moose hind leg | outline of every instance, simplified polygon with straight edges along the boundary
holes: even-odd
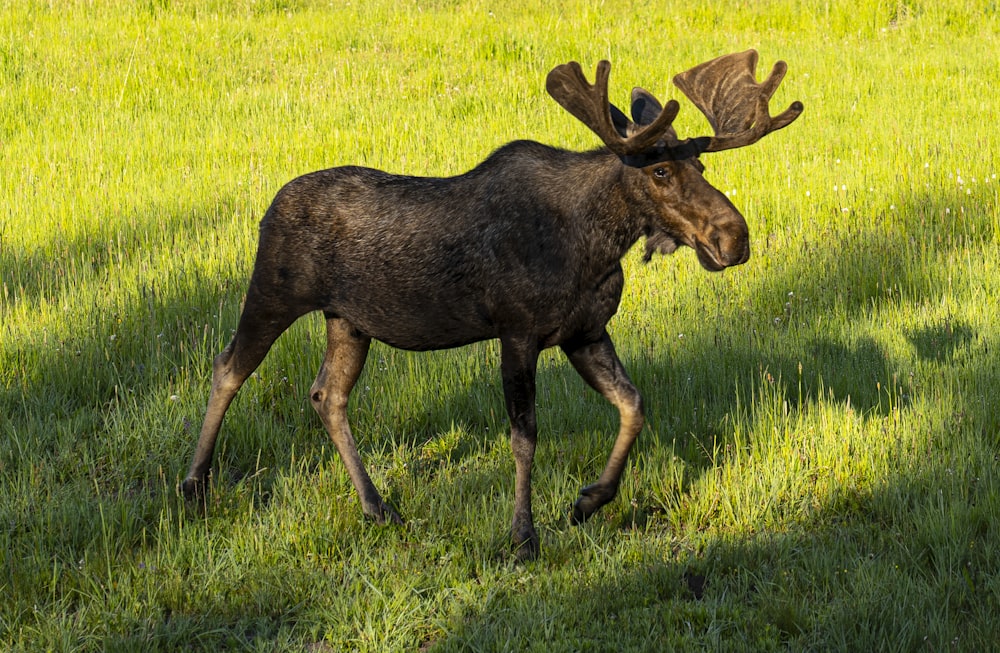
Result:
[[[365,364],[371,339],[357,332],[346,320],[328,317],[326,322],[328,345],[324,360],[317,377],[310,391],[310,398],[313,406],[319,415],[341,457],[360,499],[364,514],[381,524],[389,521],[399,524],[404,523],[397,511],[384,501],[372,482],[361,460],[348,422],[347,411],[348,398]]]
[[[620,480],[630,450],[644,423],[644,416],[641,396],[629,378],[617,355],[610,337],[605,332],[598,342],[578,347],[563,347],[570,361],[585,381],[618,408],[620,415],[620,428],[607,463],[597,482],[582,489],[579,498],[574,504],[571,519],[574,524],[583,523],[598,509],[616,496]]]
[[[235,396],[246,380],[259,365],[275,341],[297,318],[301,313],[265,300],[250,287],[236,333],[225,349],[214,359],[211,389],[204,419],[194,456],[187,476],[181,485],[185,498],[191,499],[203,493],[212,462],[216,441],[225,413]]]

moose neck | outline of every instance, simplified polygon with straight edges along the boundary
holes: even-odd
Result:
[[[593,275],[603,275],[609,267],[616,266],[623,255],[646,233],[655,209],[645,192],[642,171],[624,165],[618,156],[605,149],[581,152],[558,149],[532,141],[515,141],[502,147],[475,169],[462,177],[468,182],[454,188],[464,199],[477,196],[488,198],[488,202],[503,202],[495,211],[500,215],[541,215],[556,222],[563,236],[573,241],[569,250],[584,258]]]
[[[648,230],[647,225],[651,212],[650,201],[642,189],[643,181],[640,171],[623,164],[618,156],[605,149],[583,154],[580,165],[583,171],[573,174],[592,179],[592,184],[582,191],[581,203],[577,204],[581,219],[589,227],[586,231],[590,238],[589,249],[597,259],[604,259],[609,263],[618,261]]]

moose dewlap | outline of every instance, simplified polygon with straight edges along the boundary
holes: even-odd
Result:
[[[631,120],[608,101],[609,62],[598,63],[595,85],[589,84],[576,61],[558,66],[547,75],[547,91],[563,107],[599,136],[606,147],[587,152],[572,152],[528,141],[509,142],[468,173],[450,178],[405,177],[359,167],[338,167],[301,176],[282,187],[261,221],[256,260],[239,323],[232,341],[215,359],[206,415],[183,491],[190,498],[205,490],[221,422],[234,396],[277,339],[297,318],[317,310],[325,314],[328,348],[309,397],[344,462],[366,515],[380,522],[403,522],[396,510],[383,500],[363,465],[347,419],[348,396],[362,371],[372,338],[408,350],[433,350],[498,338],[501,344],[501,372],[516,472],[512,538],[515,555],[529,559],[539,553],[539,539],[533,523],[530,478],[536,443],[535,381],[540,350],[558,345],[585,381],[618,408],[621,425],[604,470],[595,483],[581,489],[570,519],[579,524],[615,497],[627,457],[644,419],[641,397],[621,364],[605,326],[618,309],[624,281],[620,258],[643,236],[648,252],[672,253],[680,244],[693,248],[702,266],[712,272],[747,262],[750,254],[748,226],[738,209],[703,178],[700,154],[748,145],[792,122],[803,110],[799,102],[772,118],[768,102],[787,71],[780,61],[762,84],[755,80],[757,53],[751,50],[711,60],[676,76],[673,82],[706,116],[716,135],[679,140],[671,125],[680,107],[673,99],[664,106],[639,87],[632,91]]]

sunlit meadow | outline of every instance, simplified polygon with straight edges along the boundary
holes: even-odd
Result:
[[[996,397],[1000,372],[998,6],[980,1],[601,3],[237,0],[128,2],[15,0],[0,7],[0,648],[15,651],[195,650],[334,651],[989,650],[1000,638],[1000,425]],[[754,47],[764,68],[783,58],[790,70],[773,103],[804,102],[799,121],[749,148],[704,156],[708,176],[748,217],[754,254],[746,265],[713,276],[686,249],[643,265],[640,247],[626,256],[626,295],[610,329],[649,413],[618,498],[584,527],[569,527],[566,512],[581,486],[597,478],[617,427],[615,411],[584,385],[557,351],[540,361],[538,402],[540,442],[533,485],[543,556],[524,566],[512,562],[507,544],[514,483],[495,343],[420,355],[376,345],[350,404],[356,435],[374,480],[408,520],[401,528],[366,523],[347,476],[306,396],[323,354],[322,319],[305,317],[283,337],[237,398],[223,428],[210,498],[203,510],[185,504],[175,489],[190,460],[207,396],[212,358],[233,333],[253,259],[257,221],[282,183],[311,170],[355,163],[406,174],[449,175],[466,171],[506,141],[524,137],[575,150],[597,147],[597,138],[545,95],[544,76],[554,65],[576,58],[590,74],[600,58],[612,60],[612,101],[624,103],[633,84],[681,101],[680,135],[707,134],[705,119],[668,82],[673,74],[714,56]]]

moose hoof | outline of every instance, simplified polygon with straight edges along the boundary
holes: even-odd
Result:
[[[540,554],[540,542],[537,534],[533,529],[529,533],[513,534],[512,539],[512,550],[515,560],[520,563],[531,561],[538,558]]]
[[[204,497],[206,484],[205,479],[201,479],[193,477],[188,477],[181,483],[181,491],[186,501],[193,501]]]
[[[600,484],[594,484],[583,488],[580,493],[580,496],[574,504],[570,518],[573,525],[580,525],[587,521],[588,518],[602,506],[612,500],[616,494],[616,489],[612,488],[608,488]]]
[[[402,517],[391,506],[385,505],[383,511],[383,523],[390,523],[401,526],[405,523]]]
[[[389,524],[402,525],[405,523],[403,519],[393,507],[383,501],[373,507],[364,507],[364,514],[366,518],[380,525]]]

